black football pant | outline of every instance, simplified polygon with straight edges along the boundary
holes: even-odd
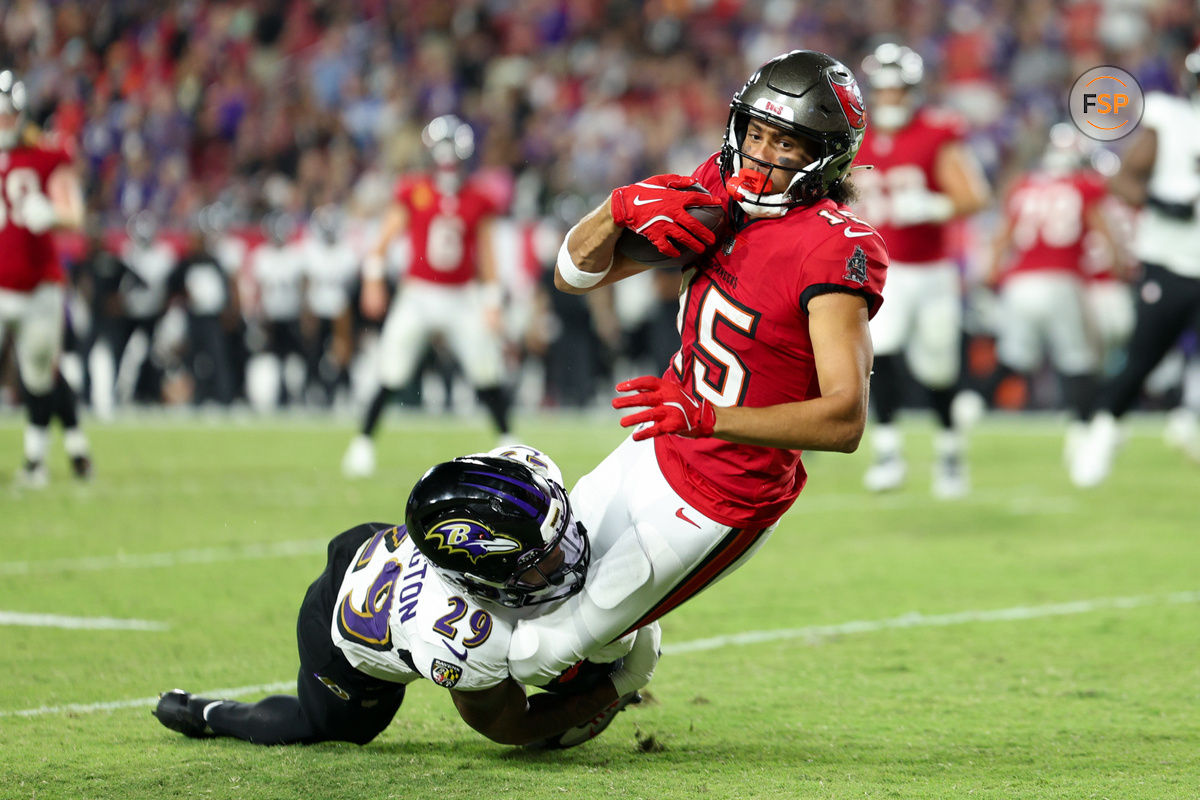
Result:
[[[1159,265],[1143,264],[1143,275],[1136,288],[1136,323],[1128,345],[1125,365],[1103,392],[1101,407],[1119,418],[1130,409],[1136,401],[1146,378],[1200,313],[1200,279],[1184,277]]]
[[[309,588],[300,609],[297,626],[300,667],[297,681],[298,695],[275,695],[254,703],[226,701],[213,708],[207,720],[214,733],[265,745],[343,741],[361,745],[370,742],[391,723],[403,700],[406,686],[373,678],[354,669],[330,639],[330,623],[338,589],[349,562],[360,546],[377,532],[392,526],[379,524],[363,524],[338,535],[329,545],[326,569]],[[211,701],[204,698],[192,698],[192,709],[198,710]]]

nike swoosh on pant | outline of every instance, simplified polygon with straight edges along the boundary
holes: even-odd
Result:
[[[676,516],[681,519],[693,525],[698,528],[702,527],[697,523],[685,515],[683,506],[676,511]]]

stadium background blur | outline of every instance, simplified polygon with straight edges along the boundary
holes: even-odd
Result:
[[[136,219],[178,251],[197,227],[226,243],[220,257],[237,290],[230,333],[239,401],[270,408],[276,395],[256,396],[243,378],[264,347],[262,312],[248,254],[268,238],[263,223],[284,224],[298,242],[317,208],[338,208],[340,242],[360,253],[367,247],[398,175],[425,164],[419,131],[434,116],[452,112],[471,122],[478,141],[471,168],[508,211],[494,241],[509,302],[508,335],[519,408],[587,405],[608,398],[615,373],[659,370],[670,351],[675,306],[671,290],[632,281],[608,303],[588,303],[547,291],[550,264],[563,230],[613,187],[659,172],[689,172],[720,145],[729,97],[753,68],[777,53],[801,46],[830,52],[858,71],[862,57],[883,39],[905,42],[926,58],[925,99],[960,112],[970,125],[969,143],[997,188],[1038,159],[1050,125],[1065,118],[1065,99],[1075,77],[1096,64],[1117,64],[1137,77],[1145,91],[1177,91],[1178,60],[1200,37],[1200,14],[1194,0],[1041,2],[823,2],[486,0],[326,3],[309,0],[181,3],[13,1],[0,18],[0,64],[15,69],[28,86],[32,121],[75,145],[88,197],[89,234],[60,237],[61,250],[72,276],[85,275],[98,250],[120,255]],[[178,300],[147,344],[152,375],[128,400],[183,405],[195,400]],[[336,401],[355,405],[371,393],[372,325],[353,319],[337,347],[352,360],[353,390]],[[969,283],[976,272],[997,214],[994,209],[956,226],[955,252]],[[88,280],[77,280],[70,314],[78,358],[71,377],[86,381],[87,351],[96,322]],[[994,363],[985,326],[975,321],[967,365],[970,375],[982,378]],[[0,410],[19,405],[11,357],[1,353]],[[427,379],[409,402],[450,403],[452,382]],[[1054,406],[1058,398],[1035,387],[1002,400],[1011,407]],[[402,245],[390,259],[394,277],[405,265]],[[1169,396],[1145,404],[1169,406]]]

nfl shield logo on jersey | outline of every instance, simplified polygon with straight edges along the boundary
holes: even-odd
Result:
[[[432,680],[439,685],[448,688],[454,687],[458,682],[462,676],[462,669],[458,666],[439,659],[434,659],[432,663],[431,674]]]
[[[865,285],[868,277],[867,272],[867,259],[861,246],[856,246],[852,255],[847,259],[846,266],[846,273],[843,277],[843,280],[856,282],[861,285]]]

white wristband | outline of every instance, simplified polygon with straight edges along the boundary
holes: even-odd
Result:
[[[584,289],[592,288],[605,278],[612,266],[612,262],[603,270],[599,272],[586,272],[578,268],[574,262],[569,251],[568,242],[572,228],[564,238],[557,259],[557,269],[564,281],[575,288]]]
[[[385,278],[385,266],[383,257],[377,253],[372,253],[365,256],[362,266],[362,275],[364,279],[372,280]]]

